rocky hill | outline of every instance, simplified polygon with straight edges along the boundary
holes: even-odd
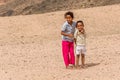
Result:
[[[103,6],[107,5],[116,4],[120,3],[120,0],[5,0],[6,2],[5,4],[0,6],[0,16],[5,16],[20,15],[34,14],[38,13],[36,14],[43,13],[56,11],[65,10],[78,9],[82,8],[86,8],[98,6]]]

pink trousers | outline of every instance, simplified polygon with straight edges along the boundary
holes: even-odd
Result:
[[[73,42],[63,41],[62,42],[62,50],[64,62],[66,66],[69,66],[69,64],[73,64],[74,66],[75,62],[74,49],[74,43]]]

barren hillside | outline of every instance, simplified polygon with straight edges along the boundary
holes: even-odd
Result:
[[[116,4],[120,3],[120,0],[6,0],[9,1],[5,4],[0,6],[0,16],[4,16],[19,15],[34,14],[36,14],[50,12],[64,10],[78,9],[82,8],[86,8],[98,6],[103,6],[107,5]]]

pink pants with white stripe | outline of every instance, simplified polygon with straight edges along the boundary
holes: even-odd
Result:
[[[70,65],[68,64],[73,64],[74,66],[75,62],[74,49],[74,43],[73,42],[63,41],[62,42],[62,51],[65,65],[68,66]]]

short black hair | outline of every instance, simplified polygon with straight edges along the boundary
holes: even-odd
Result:
[[[70,15],[73,19],[74,17],[74,16],[73,12],[69,11],[64,14],[65,19],[67,15]]]
[[[82,20],[80,20],[76,22],[76,28],[78,23],[82,23],[83,27],[84,25],[84,24]]]

